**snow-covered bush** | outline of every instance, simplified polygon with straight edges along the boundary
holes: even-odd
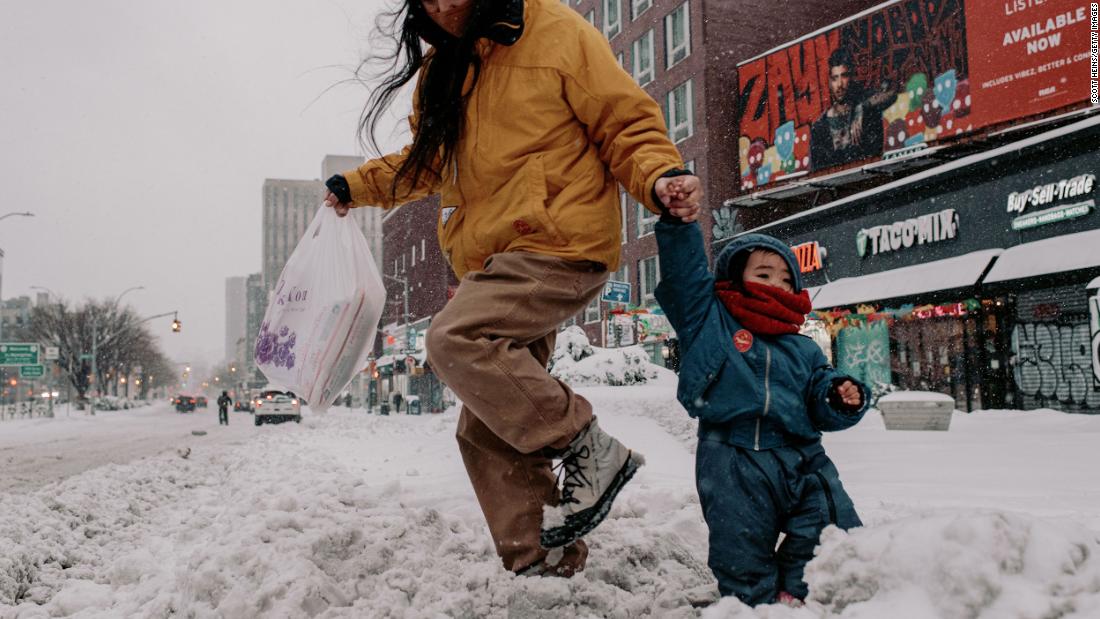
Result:
[[[643,384],[657,377],[662,368],[650,362],[645,351],[639,346],[607,349],[591,346],[583,330],[572,325],[559,333],[556,346],[550,362],[550,373],[555,377],[572,386],[606,385],[619,386]]]

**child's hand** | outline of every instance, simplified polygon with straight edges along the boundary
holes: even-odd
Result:
[[[656,181],[653,191],[673,216],[681,218],[686,224],[698,219],[703,192],[698,177],[691,175],[685,175],[666,178],[661,178]]]
[[[862,395],[860,389],[849,380],[846,380],[836,387],[836,393],[844,403],[849,406],[856,407],[862,405]]]

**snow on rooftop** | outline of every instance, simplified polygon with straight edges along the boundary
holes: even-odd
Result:
[[[1003,252],[982,282],[990,283],[1070,271],[1100,266],[1100,229],[1096,229],[1027,243],[1009,248]]]
[[[820,309],[850,305],[862,302],[897,298],[921,293],[965,287],[975,284],[991,260],[1004,250],[998,249],[987,249],[937,261],[866,275],[835,280],[810,292],[814,309]]]

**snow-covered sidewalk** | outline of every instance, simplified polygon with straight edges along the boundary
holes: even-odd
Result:
[[[694,487],[694,424],[674,402],[671,383],[655,385],[580,389],[595,405],[603,427],[646,454],[648,463],[617,502],[608,521],[588,537],[591,553],[587,571],[572,579],[514,577],[500,567],[453,439],[456,414],[378,417],[339,409],[292,424],[254,428],[254,437],[237,445],[195,443],[187,459],[172,451],[129,463],[104,466],[25,494],[0,494],[0,617],[156,617],[174,615],[198,617],[696,617],[980,617],[1100,617],[1100,501],[1092,475],[1099,463],[1100,419],[1050,412],[957,414],[950,432],[887,433],[875,413],[851,431],[829,436],[828,448],[868,526],[849,535],[832,529],[808,572],[815,601],[805,610],[770,607],[751,610],[730,599],[699,612],[688,601],[714,585],[706,563],[706,533]]]

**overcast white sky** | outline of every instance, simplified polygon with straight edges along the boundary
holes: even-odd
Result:
[[[395,0],[0,0],[0,212],[33,211],[34,218],[10,217],[0,222],[0,247],[4,252],[2,294],[5,299],[34,292],[30,286],[43,286],[72,301],[113,297],[130,286],[146,286],[124,298],[144,316],[178,309],[184,332],[170,335],[168,318],[151,323],[171,358],[197,363],[221,361],[224,350],[224,278],[259,271],[261,262],[261,187],[265,178],[318,179],[324,154],[361,154],[354,131],[367,91],[360,85],[337,86],[370,48],[375,13]]]

